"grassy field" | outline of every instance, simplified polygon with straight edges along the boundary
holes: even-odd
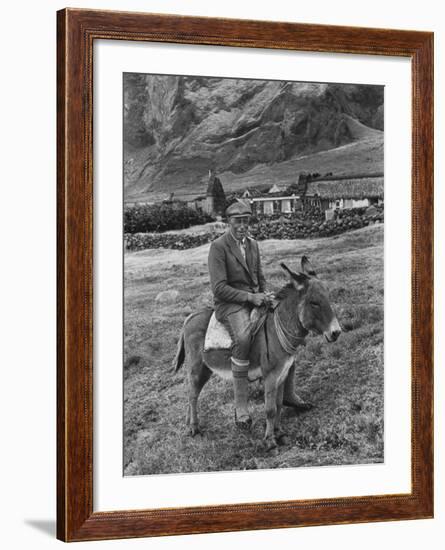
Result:
[[[186,367],[173,376],[170,365],[184,318],[191,312],[211,302],[207,265],[208,245],[184,251],[155,249],[125,254],[124,395],[124,475],[134,475],[349,464],[383,462],[383,225],[375,225],[334,237],[312,240],[285,241],[271,240],[259,242],[269,288],[278,289],[286,282],[278,261],[282,260],[298,269],[301,255],[308,254],[321,279],[326,282],[340,321],[347,330],[335,344],[327,344],[322,337],[309,337],[297,358],[296,388],[301,395],[314,403],[315,409],[299,415],[284,407],[282,426],[290,433],[291,445],[279,447],[278,455],[272,456],[265,451],[262,441],[265,423],[262,381],[251,383],[249,396],[254,422],[251,434],[239,432],[233,423],[233,392],[231,383],[213,376],[204,388],[199,400],[199,413],[204,435],[192,438],[184,433],[187,396]],[[178,290],[177,300],[160,301],[155,298],[164,290]]]

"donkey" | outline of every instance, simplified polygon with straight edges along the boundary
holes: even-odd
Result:
[[[324,335],[327,342],[335,342],[341,333],[341,328],[330,302],[326,288],[317,276],[307,257],[303,256],[301,262],[301,272],[294,272],[283,263],[279,264],[288,276],[288,283],[276,294],[274,308],[264,312],[260,329],[253,335],[250,356],[249,380],[253,380],[261,376],[264,382],[265,397],[266,428],[264,437],[267,450],[273,450],[278,444],[287,444],[289,440],[280,423],[283,396],[284,382],[299,347],[304,344],[305,338],[310,332]],[[204,351],[204,343],[206,332],[213,310],[208,308],[191,314],[185,319],[178,343],[176,355],[173,361],[174,373],[179,370],[187,357],[188,371],[189,395],[186,419],[187,430],[192,436],[200,433],[197,411],[197,403],[200,392],[213,372],[224,378],[231,378],[230,349],[220,349]]]

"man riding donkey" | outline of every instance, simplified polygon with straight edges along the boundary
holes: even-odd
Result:
[[[240,428],[249,429],[252,421],[247,408],[248,395],[248,380],[249,356],[252,339],[251,312],[253,308],[268,305],[273,301],[273,292],[266,292],[266,283],[261,264],[261,260],[257,241],[248,235],[249,226],[252,212],[250,206],[242,201],[238,200],[226,209],[226,215],[229,227],[225,234],[212,242],[209,253],[208,262],[211,286],[214,297],[215,318],[226,327],[232,339],[231,360],[235,402],[235,422]],[[294,391],[295,365],[292,365],[285,381],[283,404],[301,411],[309,410],[312,405],[302,400]]]

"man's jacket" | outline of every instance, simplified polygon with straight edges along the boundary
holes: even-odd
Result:
[[[258,243],[252,238],[246,236],[246,261],[233,235],[228,231],[211,243],[209,252],[208,263],[211,287],[213,293],[216,318],[221,321],[226,315],[235,311],[248,304],[248,293],[264,292],[266,285],[262,269]]]

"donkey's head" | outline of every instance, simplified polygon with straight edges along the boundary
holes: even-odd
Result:
[[[284,263],[280,263],[281,267],[285,270],[289,278],[290,282],[297,292],[299,297],[297,309],[298,317],[301,324],[306,330],[319,334],[323,334],[328,342],[333,342],[337,340],[341,332],[341,328],[335,313],[331,305],[328,293],[324,285],[318,278],[316,273],[307,257],[303,256],[301,262],[301,272],[295,272],[288,268]]]

